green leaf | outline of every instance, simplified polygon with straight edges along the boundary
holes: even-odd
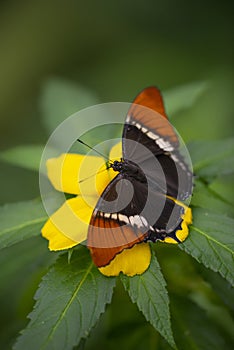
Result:
[[[137,304],[138,308],[144,315],[147,321],[149,321],[153,326],[168,342],[175,349],[175,345],[171,328],[169,306],[169,300],[166,287],[166,283],[160,270],[160,267],[154,255],[152,255],[152,260],[149,269],[145,273],[141,275],[137,275],[129,279],[127,276],[122,276],[122,281],[125,288],[128,292],[132,301]]]
[[[191,107],[197,100],[205,91],[207,88],[207,83],[203,82],[196,82],[184,85],[169,90],[164,92],[165,103],[167,114],[170,116],[184,109]]]
[[[233,230],[234,224],[234,220],[225,216],[199,208],[194,208],[193,213],[193,219],[194,223],[190,227],[190,234],[184,243],[180,244],[179,247],[184,250],[198,260],[198,261],[214,271],[219,273],[233,285],[234,283],[234,240]]]
[[[199,266],[203,267],[199,270],[200,275],[205,279],[208,284],[212,286],[212,288],[222,301],[230,310],[234,311],[234,304],[233,302],[234,292],[233,288],[231,288],[229,283],[218,274],[211,270],[206,268],[201,265]]]
[[[16,243],[34,236],[39,235],[42,225],[47,218],[47,216],[41,202],[34,200],[29,201],[7,204],[1,207],[0,208],[0,249],[4,248]]]
[[[188,146],[194,169],[195,174],[209,179],[214,179],[213,178],[221,175],[230,174],[234,172],[234,138],[229,138],[229,139],[214,141],[194,141],[189,143]]]
[[[217,177],[209,186],[209,188],[212,192],[213,191],[219,195],[220,197],[224,198],[226,202],[230,203],[234,211],[233,203],[234,191],[234,178],[233,174],[231,174],[229,175]]]
[[[43,122],[45,126],[49,133],[50,133],[63,121],[68,117],[74,113],[86,107],[88,107],[98,103],[98,99],[93,93],[77,84],[64,80],[55,78],[48,81],[44,88],[41,99],[41,105],[43,116]]]
[[[231,337],[224,333],[223,331],[206,312],[199,307],[193,302],[188,299],[184,294],[184,297],[172,295],[171,302],[173,328],[178,349],[203,350],[216,350],[225,349],[229,350],[233,349]]]
[[[10,164],[22,167],[27,169],[32,170],[38,171],[40,163],[41,157],[44,147],[43,145],[21,145],[23,146],[19,146],[8,149],[4,151],[0,152],[0,160],[4,161]]]
[[[68,264],[67,258],[67,254],[62,255],[44,278],[35,296],[36,302],[33,312],[29,315],[30,321],[27,327],[22,333],[14,347],[15,350],[36,349],[50,350],[54,349],[58,350],[71,349],[79,343],[81,339],[87,337],[91,329],[96,323],[101,313],[104,312],[106,304],[110,303],[116,278],[109,278],[102,275],[91,261],[88,250],[83,247],[73,253],[70,264]]]
[[[91,333],[89,338],[85,342],[85,350],[102,349],[118,350],[122,348],[129,350],[136,350],[155,349],[156,344],[162,349],[166,350],[167,349],[171,350],[171,348],[168,344],[152,326],[146,321],[144,316],[139,310],[136,305],[129,300],[129,295],[125,291],[120,279],[117,279],[117,283],[111,304],[111,305],[101,317],[101,319]],[[167,347],[160,347],[159,344],[163,343]]]
[[[27,322],[26,316],[31,310],[33,306],[33,296],[42,277],[51,263],[55,261],[56,253],[49,253],[47,246],[47,241],[38,236],[21,242],[5,249],[1,250],[0,259],[1,272],[0,277],[0,308],[1,312],[0,327],[0,349],[12,349],[12,339],[14,339],[19,331],[26,326]]]
[[[210,186],[207,186],[200,181],[199,180],[195,182],[195,184],[191,204],[192,206],[199,207],[205,209],[210,208],[208,209],[221,214],[232,216],[234,214],[234,210],[232,205],[227,202],[225,198],[221,197],[222,196],[211,189]]]

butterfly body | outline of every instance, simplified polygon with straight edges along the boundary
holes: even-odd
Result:
[[[129,178],[131,177],[137,180],[138,181],[145,183],[147,182],[146,178],[143,172],[139,167],[139,166],[130,161],[126,160],[123,160],[119,161],[114,161],[113,164],[111,164],[112,169],[115,171],[119,172],[124,177]]]
[[[160,92],[157,88],[152,87],[144,90],[136,98],[128,113],[122,134],[122,149],[123,157],[120,162],[116,160],[108,166],[118,173],[103,192],[94,210],[90,223],[87,244],[90,250],[94,262],[99,268],[108,265],[117,255],[127,248],[131,248],[136,244],[147,242],[163,241],[169,238],[178,244],[181,240],[176,234],[181,229],[186,208],[178,201],[185,200],[192,194],[192,174],[179,151],[179,141],[177,135],[166,117]]]

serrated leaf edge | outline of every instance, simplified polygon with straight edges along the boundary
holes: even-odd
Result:
[[[221,258],[220,254],[216,251],[215,247],[211,244],[211,241],[225,249],[228,253],[234,256],[234,252],[226,246],[221,243],[208,235],[204,232],[196,227],[192,225],[190,227],[195,231],[204,236],[206,239],[211,248],[214,253],[218,257],[220,261],[220,265],[224,266],[226,269],[226,271],[231,271],[228,265]],[[178,246],[183,250],[183,249],[200,263],[201,263],[207,268],[209,268],[214,271],[220,273],[220,275],[224,277],[233,287],[233,280],[230,278],[218,268],[216,268],[212,266],[202,259],[202,256],[198,256],[194,255],[192,251],[188,250],[187,251],[187,247],[183,248],[183,243]],[[195,243],[191,236],[190,237],[190,241],[191,240],[193,245],[198,247],[199,251],[201,250],[201,247]]]
[[[76,297],[80,289],[85,281],[87,277],[91,272],[91,270],[93,266],[93,262],[91,262],[85,274],[77,286],[73,294],[70,299],[67,303],[62,312],[60,316],[53,327],[52,328],[45,342],[42,346],[41,349],[45,348],[46,346],[52,338],[54,333],[55,333],[58,326],[63,319],[67,311],[72,304]]]
[[[199,233],[207,238],[208,242],[212,241],[226,250],[233,255],[234,255],[234,251],[233,251],[225,245],[215,239],[204,232],[195,226],[193,225],[191,225],[190,228]]]
[[[173,349],[177,349],[174,339],[173,333],[171,328],[171,334],[167,332],[167,338],[157,329],[151,321],[147,314],[144,313],[144,311],[138,303],[136,295],[132,295],[129,291],[130,289],[129,284],[124,284],[124,279],[131,278],[135,278],[133,277],[121,276],[122,278],[121,279],[125,289],[128,293],[133,303],[137,303],[136,304],[139,310],[144,316],[147,321],[154,327],[168,343]],[[145,274],[138,276],[140,277],[137,286],[137,292],[139,296],[140,292],[139,294],[140,283],[141,283],[146,291],[146,293],[149,297],[149,293],[147,291],[146,284],[142,276]],[[152,271],[149,270],[145,272],[147,272],[154,276],[155,279],[156,277],[158,284],[164,288],[165,288],[167,284],[162,273],[163,280],[158,279],[157,275],[155,276]],[[164,299],[164,295],[161,295],[162,298],[167,305],[168,309],[169,308],[169,304],[170,302],[168,292],[166,288],[166,294]],[[158,322],[162,324],[160,321],[160,316],[158,312],[157,313],[157,308],[151,298],[149,298],[151,304],[156,311]],[[161,271],[161,270],[155,255],[152,253],[156,263]],[[169,311],[169,317],[170,327],[171,325],[171,320],[170,309]],[[167,295],[167,299],[166,301],[166,297]]]

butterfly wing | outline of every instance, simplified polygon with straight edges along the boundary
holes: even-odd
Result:
[[[184,208],[170,198],[183,199],[188,197],[192,189],[192,174],[178,150],[179,142],[177,135],[167,119],[165,112],[161,95],[157,88],[151,87],[144,90],[137,96],[129,110],[123,132],[123,158],[137,164],[143,171],[146,177],[145,181],[140,181],[126,173],[119,173],[106,188],[100,198],[92,215],[88,232],[87,245],[91,252],[92,258],[97,267],[102,267],[108,265],[114,257],[125,249],[130,248],[137,243],[149,240],[163,240],[168,236],[177,238],[174,234],[181,224]],[[184,184],[182,189],[179,188],[179,177]]]
[[[165,142],[164,148],[170,145],[177,148],[179,142],[176,134],[173,127],[168,121],[164,107],[162,97],[160,92],[157,88],[152,86],[145,89],[134,99],[133,103],[130,108],[126,119],[126,123],[133,126],[135,125],[138,130],[140,129],[143,135],[136,135],[133,130],[127,130],[127,126],[124,128],[122,137],[125,138],[127,132],[129,139],[132,131],[132,137],[134,140],[138,140],[144,144],[148,140],[144,136],[154,140],[157,140],[156,145],[158,145],[160,151],[163,147],[163,139]],[[162,139],[160,144],[160,138]],[[141,136],[142,140],[140,138]]]
[[[154,87],[150,87],[143,90],[136,98],[130,108],[127,117],[122,136],[123,140],[123,158],[130,160],[140,166],[143,170],[148,180],[153,182],[160,192],[180,200],[184,200],[191,195],[193,185],[193,181],[192,173],[181,154],[179,149],[180,145],[178,137],[174,129],[167,119],[161,95],[158,89]]]
[[[162,97],[160,91],[156,87],[152,86],[147,88],[146,88],[139,93],[136,97],[133,102],[135,104],[144,106],[149,108],[162,115],[167,119]],[[133,110],[138,107],[136,106],[132,106],[131,109]]]
[[[100,198],[92,215],[89,227],[88,234],[87,245],[91,252],[92,258],[97,267],[101,267],[109,264],[112,259],[125,248],[131,248],[134,244],[142,242],[146,238],[148,230],[148,222],[138,214],[143,210],[147,197],[147,185],[142,183],[138,183],[135,181],[131,182],[125,178],[122,174],[118,174],[105,189]],[[138,187],[136,192],[136,187]]]
[[[169,198],[156,191],[150,191],[150,200],[155,204],[146,206],[149,198],[148,187],[147,183],[138,181],[133,178],[130,179],[119,173],[107,187],[102,194],[92,215],[89,227],[88,234],[87,245],[90,250],[93,260],[96,266],[101,267],[108,265],[117,254],[121,253],[124,249],[133,247],[135,244],[150,240],[155,242],[157,240],[164,240],[168,231],[171,235],[172,230],[168,230],[168,219],[176,209],[177,212],[176,217],[180,219],[177,224],[179,227],[181,220],[182,208]]]

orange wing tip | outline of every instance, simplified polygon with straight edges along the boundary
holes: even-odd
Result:
[[[161,93],[159,89],[153,86],[150,86],[141,91],[136,97],[133,102],[133,103],[141,105],[149,108],[162,115],[166,118],[167,118],[165,111],[164,105]]]
[[[160,91],[154,87],[150,87],[143,90],[135,99],[129,110],[128,115],[136,122],[145,127],[147,131],[153,132],[153,134],[157,135],[172,143],[174,147],[177,147],[179,144],[178,136],[173,127],[168,120],[165,111],[162,98]]]
[[[150,264],[151,258],[151,252],[150,247],[148,243],[141,243],[135,245],[131,248],[125,249],[120,253],[116,255],[114,259],[111,261],[109,265],[99,268],[99,270],[103,275],[108,276],[118,276],[121,272],[128,276],[140,275],[144,273],[148,268]]]

